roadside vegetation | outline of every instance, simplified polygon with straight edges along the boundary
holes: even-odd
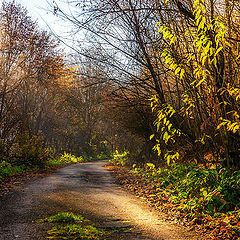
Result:
[[[63,154],[59,154],[53,153],[52,149],[46,148],[39,152],[38,148],[38,154],[30,155],[29,151],[27,157],[27,161],[19,161],[19,158],[24,156],[18,155],[5,160],[1,161],[0,166],[0,182],[3,182],[5,178],[16,176],[23,173],[36,171],[41,170],[45,170],[57,167],[65,166],[71,164],[87,162],[97,160],[102,160],[109,159],[111,155],[106,153],[102,153],[97,156],[85,156],[87,155],[77,157],[69,153],[64,152]],[[18,159],[16,161],[15,157]]]
[[[240,236],[240,206],[239,202],[240,196],[240,171],[238,170],[233,172],[220,165],[209,164],[208,168],[202,165],[192,163],[186,164],[173,164],[169,166],[156,167],[153,163],[148,163],[138,168],[136,164],[130,165],[127,159],[117,154],[114,159],[110,161],[109,168],[113,170],[120,183],[139,196],[148,200],[150,204],[166,214],[166,219],[173,220],[183,223],[191,229],[198,230],[203,233],[207,233],[210,239],[238,239]]]
[[[32,172],[41,170],[45,170],[56,167],[65,166],[69,164],[79,163],[88,161],[89,160],[85,158],[85,160],[81,155],[80,157],[76,157],[73,155],[65,153],[57,156],[58,155],[49,154],[49,152],[47,153],[45,157],[47,157],[44,162],[44,163],[39,160],[39,164],[35,158],[35,164],[31,163],[30,165],[27,163],[22,162],[20,163],[16,162],[12,160],[6,161],[5,160],[0,163],[0,182],[2,182],[7,178],[19,175],[28,172]],[[48,149],[44,150],[47,151],[51,151]]]
[[[89,220],[85,219],[84,217],[80,215],[76,215],[72,213],[67,213],[63,212],[65,213],[59,213],[53,216],[43,219],[38,220],[38,222],[43,223],[51,223],[55,225],[47,232],[49,236],[48,237],[48,238],[53,239],[76,239],[74,240],[83,239],[95,239],[97,240],[101,238],[101,236],[105,235],[106,233],[92,225]]]

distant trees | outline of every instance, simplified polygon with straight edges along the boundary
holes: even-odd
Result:
[[[39,159],[42,161],[46,160],[44,156],[50,150],[45,150],[45,147],[52,147],[53,151],[61,152],[66,151],[71,151],[75,154],[97,154],[102,151],[106,151],[105,145],[96,140],[94,131],[97,120],[97,112],[99,108],[99,95],[97,88],[84,88],[85,78],[78,71],[72,67],[70,61],[67,63],[66,59],[58,43],[51,34],[44,31],[39,30],[37,24],[32,21],[23,7],[13,2],[2,2],[0,14],[0,20],[1,24],[0,33],[1,42],[0,43],[0,141],[1,161],[10,157],[13,161],[30,164]]]
[[[1,138],[8,142],[14,141],[15,135],[22,131],[31,131],[38,133],[43,105],[46,100],[46,96],[49,91],[47,86],[58,78],[59,72],[59,67],[63,67],[63,63],[56,54],[56,44],[46,32],[40,32],[37,28],[36,24],[31,21],[26,12],[21,6],[14,3],[8,3],[4,2],[1,11],[1,46],[0,51],[1,85],[0,120]],[[57,66],[59,64],[62,66]]]

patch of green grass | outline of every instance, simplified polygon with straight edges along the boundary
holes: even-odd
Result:
[[[116,234],[123,234],[132,232],[134,226],[129,226],[97,227],[93,224],[87,219],[80,215],[72,214],[74,213],[63,212],[50,217],[38,220],[37,222],[44,223],[50,223],[55,225],[47,232],[49,236],[47,237],[50,239],[72,239],[76,240],[85,239],[94,239],[96,240],[101,239],[105,239],[106,236],[108,240],[109,239]],[[129,222],[122,220],[118,219],[114,221]]]
[[[47,238],[54,239],[72,239],[76,240],[81,239],[98,239],[105,234],[104,231],[99,230],[95,227],[90,225],[86,226],[82,226],[77,224],[67,224],[66,226],[58,225],[49,230],[48,233],[50,236]]]
[[[72,239],[76,240],[81,239],[93,239],[98,240],[102,236],[106,234],[105,231],[101,230],[90,224],[86,224],[86,222],[91,222],[80,215],[76,215],[72,213],[63,212],[47,218],[38,220],[38,222],[42,222],[55,223],[54,227],[48,231],[49,237],[47,238],[52,239]]]
[[[80,223],[84,221],[88,221],[89,220],[85,220],[83,216],[79,215],[76,215],[72,213],[64,212],[63,213],[59,213],[55,215],[44,219],[40,219],[39,222],[43,222],[56,223]]]

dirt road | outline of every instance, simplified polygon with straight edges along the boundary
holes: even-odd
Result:
[[[130,193],[122,189],[116,184],[108,171],[104,167],[105,161],[96,162],[72,165],[59,170],[55,173],[47,177],[42,178],[26,183],[10,193],[0,197],[0,240],[11,240],[16,239],[27,240],[46,239],[41,223],[36,223],[37,219],[50,216],[60,212],[73,212],[84,216],[100,226],[113,226],[121,228],[123,226],[134,226],[134,230],[130,233],[120,233],[113,239],[130,239],[183,240],[192,240],[201,239],[192,233],[181,227],[164,222],[156,211],[148,207],[146,203]]]

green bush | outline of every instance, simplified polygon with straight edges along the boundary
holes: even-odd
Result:
[[[97,154],[97,159],[102,160],[107,159],[112,157],[113,156],[109,153],[101,152],[98,156]]]
[[[24,165],[27,167],[36,167],[36,166],[40,168],[44,167],[47,163],[49,159],[49,158],[53,158],[53,153],[50,148],[45,148],[42,139],[39,137],[34,137],[36,136],[31,137],[28,135],[24,135],[20,137],[18,137],[18,143],[15,150],[14,151],[15,153],[11,156],[14,162],[14,165]]]
[[[120,153],[116,150],[114,154],[113,155],[113,160],[112,158],[109,162],[115,165],[123,166],[128,165],[129,165],[129,152],[125,151],[122,153]]]
[[[25,166],[23,165],[18,166],[14,166],[10,163],[5,161],[2,161],[0,164],[0,180],[1,182],[4,178],[9,177],[15,174],[19,174],[25,171]]]
[[[51,159],[49,161],[47,165],[51,167],[54,166],[62,164],[76,163],[81,162],[85,162],[88,160],[82,156],[77,157],[69,153],[64,152],[64,154],[62,154],[58,157]]]

